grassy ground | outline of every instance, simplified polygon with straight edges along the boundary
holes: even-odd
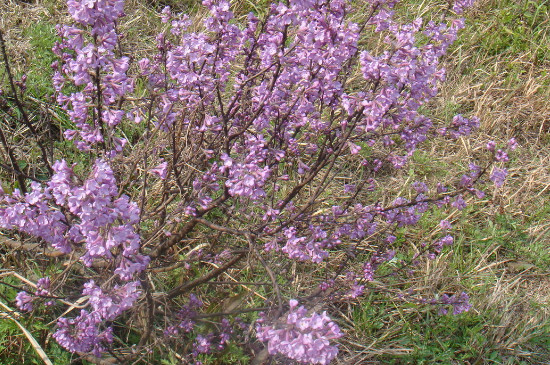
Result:
[[[340,364],[550,364],[550,71],[550,0],[479,0],[475,8],[467,14],[467,25],[447,60],[448,80],[437,99],[430,106],[432,118],[448,120],[456,113],[480,116],[482,128],[475,139],[459,141],[456,145],[442,144],[430,145],[426,151],[417,153],[406,175],[393,177],[392,185],[399,186],[410,176],[429,178],[451,175],[460,169],[463,161],[491,139],[503,142],[514,136],[521,146],[510,168],[510,178],[503,187],[490,191],[486,198],[462,212],[455,212],[449,217],[458,233],[455,245],[439,258],[425,265],[420,276],[408,283],[417,295],[433,296],[433,290],[470,293],[474,309],[458,316],[436,314],[430,309],[388,299],[374,290],[359,302],[340,305],[333,309],[347,333],[341,344]],[[29,65],[29,87],[31,94],[39,100],[52,91],[45,73],[52,58],[49,50],[55,39],[53,24],[64,20],[63,2],[51,0],[24,3],[9,0],[0,5],[0,27],[5,30],[15,69],[19,71]],[[132,0],[132,9],[121,28],[130,31],[127,46],[133,49],[144,44],[137,39],[153,39],[158,23],[152,17],[154,6],[160,7],[158,2],[148,3]],[[16,325],[7,321],[0,321],[0,359],[22,357],[25,363],[40,363]],[[423,14],[433,5],[431,1],[406,0],[409,15]],[[423,223],[414,234],[418,237],[429,236],[440,217],[433,217]],[[67,359],[53,341],[48,341],[47,353],[63,362]],[[244,11],[258,4],[241,0],[237,6]],[[45,327],[30,328],[36,337],[46,336]],[[186,9],[195,9],[192,1],[177,3]],[[64,118],[60,116],[52,118],[62,129]],[[226,360],[232,363],[246,362],[244,355],[238,360]],[[3,291],[2,296],[11,297],[14,293]],[[141,33],[137,35],[137,22]]]
[[[432,145],[432,151],[416,159],[415,170],[422,174],[429,159],[437,159],[436,169],[443,173],[455,170],[469,156],[491,139],[502,142],[514,136],[520,142],[521,148],[510,169],[510,178],[504,187],[493,191],[485,200],[451,217],[459,232],[458,241],[452,250],[424,268],[424,277],[415,282],[415,290],[447,289],[452,292],[458,289],[471,293],[474,310],[456,317],[436,315],[404,307],[401,303],[387,302],[373,294],[368,301],[349,308],[345,313],[355,337],[344,341],[352,357],[341,363],[480,364],[550,364],[550,229],[549,216],[550,96],[548,68],[550,64],[550,27],[548,23],[550,8],[549,1],[480,1],[467,17],[467,25],[448,59],[448,81],[433,106],[434,117],[448,120],[455,113],[473,114],[481,117],[481,130],[476,139],[454,145]],[[423,14],[428,2],[408,1],[419,14]],[[438,174],[431,169],[428,174]]]

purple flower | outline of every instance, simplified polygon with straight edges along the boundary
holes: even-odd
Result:
[[[490,176],[490,178],[494,183],[497,187],[501,187],[504,183],[505,180],[508,173],[506,169],[494,167],[492,172]]]
[[[104,345],[112,343],[113,337],[111,328],[101,331],[98,326],[101,321],[97,313],[90,313],[82,309],[80,315],[73,319],[60,318],[58,321],[58,329],[53,335],[57,342],[69,352],[88,352],[92,351],[96,356],[100,356],[105,349]]]
[[[475,2],[475,0],[456,0],[453,5],[453,11],[458,14],[462,14],[464,11],[466,9],[472,6]]]
[[[181,329],[185,333],[189,333],[194,329],[195,323],[195,318],[197,314],[198,309],[203,306],[202,301],[197,298],[194,294],[190,294],[188,303],[184,305],[181,310],[175,315],[179,322],[177,324],[170,326],[165,330],[164,334],[167,336],[175,336],[179,334]]]
[[[349,295],[351,298],[355,299],[363,295],[365,287],[366,286],[362,285],[354,284],[352,287],[350,292]]]
[[[473,307],[469,302],[469,297],[464,291],[459,294],[454,294],[450,297],[446,294],[442,295],[440,300],[441,304],[448,304],[452,305],[453,309],[453,315],[457,315],[461,313],[469,311]],[[441,314],[446,314],[447,310],[443,307],[440,311]]]
[[[33,307],[32,303],[34,299],[34,297],[30,295],[26,292],[22,291],[17,294],[16,299],[16,305],[21,311],[25,311],[27,312],[32,311]]]
[[[278,353],[286,356],[301,363],[320,364],[327,364],[336,357],[338,350],[337,346],[329,344],[331,340],[340,338],[343,334],[337,324],[330,319],[324,311],[321,315],[314,313],[307,318],[307,309],[302,306],[298,307],[298,303],[295,299],[290,301],[290,310],[287,316],[286,325],[281,328],[262,324],[258,324],[256,328],[257,332],[257,336],[259,340],[268,342],[268,352],[273,355]]]
[[[444,230],[450,230],[452,227],[450,222],[446,220],[441,220],[440,223],[440,227]]]
[[[160,180],[165,180],[167,176],[168,168],[168,163],[166,162],[162,162],[162,163],[153,168],[149,170],[149,172],[158,176],[162,179]]]
[[[311,261],[315,263],[320,263],[328,256],[328,252],[324,248],[329,247],[337,243],[335,240],[327,239],[327,233],[314,227],[310,227],[310,236],[308,237],[304,236],[300,237],[297,236],[297,229],[294,227],[290,227],[283,231],[286,238],[283,240],[287,241],[281,251],[287,254],[291,258],[301,261]]]
[[[449,134],[452,138],[458,138],[462,136],[467,136],[471,134],[475,129],[479,128],[479,118],[475,117],[468,119],[464,117],[460,114],[457,114],[453,119],[451,126],[452,127],[447,130]]]
[[[453,207],[459,210],[463,210],[467,205],[465,200],[463,199],[462,195],[458,195],[451,204]]]
[[[370,281],[374,280],[374,270],[375,270],[372,263],[370,262],[368,262],[364,264],[363,269],[363,278],[368,281]]]
[[[114,288],[106,293],[91,280],[87,283],[84,286],[83,294],[90,296],[88,301],[95,313],[99,314],[100,318],[103,320],[113,320],[125,311],[131,308],[141,293],[138,289],[139,285],[139,281],[129,282],[122,286],[115,285]]]
[[[504,151],[504,150],[500,149],[495,152],[495,161],[500,162],[508,162],[509,160],[508,154]]]
[[[418,193],[426,193],[428,190],[428,188],[426,184],[422,182],[416,182],[412,184],[412,186],[416,191]]]
[[[508,149],[512,151],[514,151],[518,146],[518,144],[515,138],[511,138],[508,142],[507,145]]]
[[[50,295],[49,288],[51,283],[49,277],[42,277],[44,278],[40,278],[37,282],[37,289],[35,293],[35,295],[40,296],[46,296]]]
[[[212,347],[210,336],[207,336],[197,335],[196,339],[193,345],[193,349],[198,353],[209,353],[211,350],[211,345]]]

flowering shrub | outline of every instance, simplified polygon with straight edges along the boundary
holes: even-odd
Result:
[[[334,320],[307,308],[361,297],[372,282],[388,276],[377,273],[391,262],[395,276],[409,274],[419,260],[433,259],[453,241],[450,222],[441,221],[442,234],[410,258],[396,238],[400,231],[418,223],[422,215],[433,208],[464,209],[467,195],[482,197],[482,178],[491,170],[490,179],[498,186],[503,185],[506,169],[494,165],[508,161],[506,150],[487,145],[488,158],[475,164],[455,183],[430,187],[420,180],[411,185],[411,194],[388,201],[379,200],[383,176],[403,168],[422,142],[437,138],[455,140],[472,134],[479,120],[458,115],[447,125],[436,125],[421,109],[436,93],[446,74],[439,64],[465,22],[454,17],[473,1],[457,1],[438,23],[419,18],[405,25],[394,19],[394,0],[369,0],[365,18],[358,25],[348,20],[353,5],[345,0],[297,0],[271,4],[265,16],[236,19],[227,1],[204,0],[209,15],[198,29],[187,16],[162,10],[163,31],[156,37],[156,54],[140,59],[123,51],[117,25],[124,14],[124,0],[67,0],[67,8],[75,24],[59,26],[53,82],[58,103],[74,125],[63,133],[78,149],[97,158],[85,174],[78,175],[67,158],[43,163],[51,166],[48,181],[36,181],[0,196],[0,228],[24,233],[49,245],[57,253],[52,262],[59,266],[62,258],[71,260],[67,269],[40,280],[34,296],[28,289],[17,296],[16,305],[22,311],[32,311],[45,297],[60,315],[53,336],[67,351],[94,355],[97,361],[114,345],[114,334],[134,331],[138,322],[144,328],[130,355],[109,351],[127,360],[161,347],[151,337],[184,338],[194,345],[180,347],[195,357],[223,349],[231,338],[252,328],[234,315],[264,310],[256,329],[258,341],[266,342],[270,355],[280,354],[303,363],[327,364],[338,355],[337,339],[344,335]],[[262,271],[269,280],[262,306],[249,307],[243,302],[228,312],[220,308],[206,312],[206,303],[218,300],[205,287],[234,270],[235,275]],[[317,273],[319,285],[300,291],[278,284],[282,280],[288,282],[289,263]],[[433,304],[453,305],[455,315],[471,308],[466,293],[444,296]],[[78,293],[84,304],[78,315],[62,309]],[[372,38],[382,37],[384,48],[366,48]],[[124,128],[140,128],[139,138],[128,139]],[[222,319],[207,328],[201,321],[204,315]],[[342,192],[334,177],[345,175],[348,182]],[[70,293],[68,282],[80,288]],[[181,297],[190,298],[182,308]],[[162,275],[178,277],[175,282]],[[407,300],[409,294],[395,296]],[[82,269],[89,278],[81,279]]]

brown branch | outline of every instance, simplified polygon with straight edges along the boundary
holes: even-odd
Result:
[[[271,308],[265,307],[262,307],[258,308],[247,308],[234,311],[227,312],[211,313],[196,315],[194,318],[200,319],[205,318],[220,317],[222,316],[237,315],[245,313],[255,312],[266,311],[270,309]]]
[[[0,140],[10,160],[12,167],[12,171],[15,173],[17,181],[18,181],[20,190],[24,195],[27,191],[24,176],[26,176],[21,170],[13,153],[13,151],[8,144],[4,134],[0,127]],[[2,166],[5,168],[6,166]]]
[[[38,137],[38,133],[30,121],[23,105],[21,101],[18,96],[10,66],[9,65],[8,57],[3,36],[3,33],[0,29],[0,47],[4,63],[5,68],[13,95],[13,97],[17,107],[21,114],[23,119],[23,123],[27,126],[33,135],[33,136]],[[53,170],[47,158],[47,153],[43,145],[39,142],[37,138],[37,143],[41,151],[42,159],[47,168],[49,173],[53,175]]]
[[[96,93],[97,103],[96,105],[97,109],[97,119],[99,126],[103,139],[101,145],[105,153],[110,147],[110,137],[107,132],[105,124],[103,119],[102,112],[103,105],[102,100],[103,96],[102,95],[101,84],[100,69],[99,65],[95,67],[95,74],[93,77],[96,89]],[[94,35],[93,40],[94,40],[94,44],[97,48],[97,35]]]
[[[157,258],[161,255],[167,250],[181,241],[187,234],[193,230],[198,223],[197,219],[192,219],[184,225],[184,227],[178,232],[174,234],[167,240],[163,242],[149,252],[148,255],[153,259]]]
[[[151,335],[153,326],[154,304],[152,296],[151,291],[149,280],[146,273],[142,272],[140,280],[143,287],[145,291],[146,301],[146,316],[145,320],[146,324],[146,327],[142,334],[138,344],[138,347],[145,345],[149,339]]]
[[[227,200],[230,197],[226,190],[224,194],[212,202],[211,205],[204,209],[197,211],[196,216],[186,223],[182,229],[178,232],[172,234],[169,239],[163,242],[149,252],[148,255],[153,259],[157,258],[164,253],[164,252],[178,243],[188,234],[194,229],[199,222],[200,217],[204,215],[217,207]]]
[[[248,234],[246,236],[249,243],[250,248],[254,253],[268,274],[272,283],[277,299],[278,305],[278,310],[276,316],[279,316],[283,311],[283,305],[281,293],[275,276],[273,272],[269,266],[262,257],[256,249],[254,245],[254,239],[252,235]]]
[[[35,244],[24,244],[13,240],[6,237],[0,236],[0,244],[3,244],[10,248],[15,250],[34,251],[43,245],[39,243]],[[50,248],[44,248],[42,254],[48,257],[58,257],[66,255],[60,251],[55,250]]]
[[[2,168],[9,172],[30,180],[36,182],[41,183],[44,182],[40,180],[35,178],[20,171],[17,171],[11,167],[2,163],[0,163],[0,168]],[[1,130],[0,128],[0,132],[1,134]]]
[[[77,360],[84,360],[91,363],[95,365],[114,365],[121,364],[120,360],[122,359],[118,359],[114,357],[100,358],[95,356],[91,354],[89,354],[78,352],[77,354],[81,357]],[[137,356],[133,354],[132,354],[132,356]]]
[[[209,272],[209,273],[203,276],[191,281],[189,281],[172,289],[166,296],[168,299],[172,299],[189,291],[196,287],[213,279],[228,270],[232,266],[239,261],[245,256],[245,253],[241,253],[218,268]]]
[[[207,220],[202,218],[196,218],[197,221],[202,224],[212,229],[225,233],[227,233],[235,235],[248,235],[252,233],[250,233],[218,225]]]

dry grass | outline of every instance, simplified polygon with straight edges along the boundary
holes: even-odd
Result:
[[[6,45],[10,52],[10,60],[14,68],[15,73],[21,72],[28,64],[32,59],[33,55],[30,40],[23,36],[23,32],[34,24],[45,19],[59,19],[60,22],[69,19],[60,6],[57,10],[52,6],[46,6],[46,4],[29,4],[14,0],[5,0],[0,3],[0,29],[5,33]]]

